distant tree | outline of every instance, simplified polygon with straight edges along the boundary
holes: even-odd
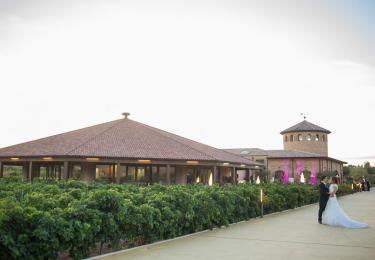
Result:
[[[350,165],[348,166],[344,166],[343,169],[343,175],[346,177],[350,175],[350,167],[351,169]]]
[[[371,167],[370,162],[366,161],[364,164],[364,168],[370,168]]]
[[[368,174],[373,175],[375,175],[375,167],[370,167],[367,169],[368,173]]]

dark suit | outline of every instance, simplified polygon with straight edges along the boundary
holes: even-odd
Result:
[[[325,210],[329,197],[329,193],[328,195],[329,190],[325,184],[324,183],[320,183],[319,186],[319,195],[320,193],[319,202],[319,208],[318,221],[321,222],[322,220],[322,215],[324,210]]]

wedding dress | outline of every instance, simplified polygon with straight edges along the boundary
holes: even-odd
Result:
[[[327,225],[334,226],[338,226],[348,228],[365,228],[369,226],[367,224],[358,222],[349,218],[347,214],[343,211],[339,205],[335,194],[333,197],[329,197],[327,204],[322,216],[322,223]],[[330,193],[331,192],[335,189],[337,190],[339,185],[335,184],[331,184],[329,188]]]

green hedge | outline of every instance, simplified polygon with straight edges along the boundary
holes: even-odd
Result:
[[[317,186],[268,184],[262,186],[246,184],[218,186],[186,185],[154,186],[124,185],[93,183],[89,185],[77,181],[59,182],[21,182],[14,179],[2,178],[0,182],[0,259],[56,259],[60,253],[67,254],[76,259],[80,259],[94,253],[99,254],[103,247],[115,249],[127,248],[226,225],[260,216],[260,188],[264,189],[264,210],[266,214],[317,202],[318,196]],[[351,192],[350,186],[340,185],[340,196]]]

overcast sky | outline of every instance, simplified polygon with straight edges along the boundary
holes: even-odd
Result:
[[[0,147],[6,146],[120,118],[122,112],[129,111],[132,119],[220,148],[255,147],[267,149],[282,149],[282,141],[280,131],[302,120],[301,112],[308,113],[308,120],[332,131],[329,141],[329,156],[341,159],[375,156],[375,1],[349,1],[345,0],[321,1],[235,1],[187,1],[45,0],[0,0]]]

